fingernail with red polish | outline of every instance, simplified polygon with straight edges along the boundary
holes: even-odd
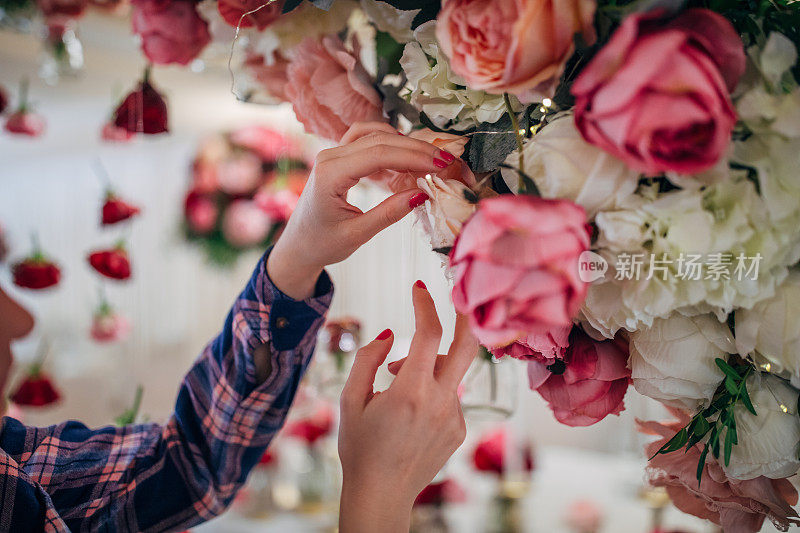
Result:
[[[422,289],[427,290],[427,288],[424,282],[420,280],[417,280],[414,285],[415,285],[415,287]]]
[[[435,166],[442,169],[447,167],[448,163],[443,160],[438,158],[434,158],[433,161],[434,166]]]
[[[429,198],[428,194],[421,192],[412,196],[409,201],[409,207],[413,209],[420,206],[426,202]]]
[[[448,163],[452,163],[455,159],[455,156],[446,151],[440,149],[439,154],[442,159]]]
[[[392,334],[392,330],[390,329],[386,329],[380,333],[376,338],[376,340],[385,340],[389,338]]]
[[[398,133],[397,131],[398,135],[402,136],[406,136],[401,132],[399,130]]]

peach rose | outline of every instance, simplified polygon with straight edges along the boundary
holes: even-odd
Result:
[[[352,53],[346,49],[343,42],[337,36],[329,35],[318,39],[308,38],[292,51],[290,63],[286,68],[287,80],[285,91],[287,99],[292,103],[295,114],[307,131],[338,142],[351,125],[357,122],[384,121],[381,97],[373,86],[373,81],[360,62],[358,46]]]
[[[452,70],[465,79],[470,89],[481,89],[491,93],[512,93],[529,102],[541,96],[551,96],[567,61],[574,51],[574,34],[579,33],[587,43],[593,44],[596,38],[593,23],[596,4],[594,0],[498,0],[490,2],[483,0],[444,0],[437,22],[437,38],[450,61]]]

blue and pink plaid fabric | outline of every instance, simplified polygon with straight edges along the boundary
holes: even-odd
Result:
[[[222,332],[204,350],[182,382],[174,413],[165,425],[151,424],[91,429],[73,420],[46,428],[30,428],[7,416],[0,434],[0,532],[72,531],[147,532],[179,531],[215,517],[227,508],[270,442],[281,427],[312,354],[317,334],[332,299],[333,287],[326,273],[319,278],[315,297],[298,303],[277,290],[265,273],[266,253],[248,284],[230,310]],[[264,383],[257,384],[252,350],[263,343],[270,347],[272,372]]]

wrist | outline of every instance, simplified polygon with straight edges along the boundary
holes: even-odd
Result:
[[[388,533],[405,533],[409,530],[411,512],[415,498],[404,497],[391,489],[396,487],[389,487],[384,484],[379,488],[370,488],[357,483],[351,483],[345,475],[342,487],[340,510],[340,533],[357,533],[377,531],[384,531]]]
[[[274,285],[283,293],[296,300],[304,300],[313,296],[317,281],[323,270],[323,266],[309,263],[303,261],[304,253],[292,249],[289,245],[282,245],[280,238],[268,257],[266,266],[267,274]]]

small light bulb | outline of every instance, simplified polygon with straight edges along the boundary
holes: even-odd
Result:
[[[545,98],[542,102],[543,106],[548,107],[552,106],[553,101],[549,98]]]
[[[524,129],[519,129],[519,135],[524,135],[526,134],[526,130]]]
[[[788,413],[788,407],[783,404],[780,404],[780,408],[784,413]]]
[[[764,371],[769,372],[771,371],[771,363],[767,362],[762,367]]]

